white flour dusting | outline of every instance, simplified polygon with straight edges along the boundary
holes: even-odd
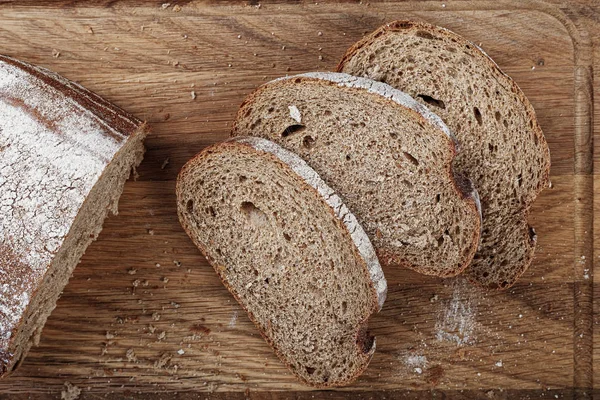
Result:
[[[230,328],[234,328],[236,325],[238,317],[238,310],[234,311],[232,315],[228,325]]]
[[[423,368],[427,367],[428,361],[426,357],[427,356],[417,355],[408,355],[405,359],[404,364],[410,367],[419,368]]]
[[[21,65],[15,61],[0,56],[0,340],[1,366],[10,362],[9,342],[31,299],[51,262],[62,245],[82,204],[108,164],[122,147],[127,137],[94,112],[86,108],[91,102],[104,110],[117,125],[132,127],[138,123],[107,108],[95,97],[80,87],[49,72]],[[44,76],[44,80],[32,74],[32,70]],[[63,87],[67,92],[60,92],[56,87]],[[81,104],[78,98],[85,99],[86,105]]]
[[[452,298],[447,301],[441,302],[442,306],[435,327],[436,337],[438,341],[444,341],[454,343],[460,346],[468,345],[473,343],[477,324],[476,320],[477,310],[475,303],[478,289],[471,285],[464,279],[457,279],[453,285],[453,291]]]

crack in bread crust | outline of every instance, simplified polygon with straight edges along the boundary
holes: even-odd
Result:
[[[36,313],[45,315],[46,310],[31,310],[38,300],[41,286],[48,286],[48,279],[55,284],[57,296],[66,282],[53,281],[48,273],[63,245],[70,237],[70,231],[88,197],[112,162],[123,157],[122,150],[132,141],[142,140],[147,132],[146,126],[140,121],[85,89],[47,70],[0,55],[0,306],[0,352],[4,355],[1,368],[6,372],[14,366],[15,354],[21,359],[27,351],[29,337],[21,337],[26,318]]]

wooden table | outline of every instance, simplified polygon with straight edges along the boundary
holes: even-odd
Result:
[[[590,398],[594,389],[600,399],[600,302],[600,284],[593,284],[593,268],[599,259],[599,227],[594,223],[595,191],[599,191],[600,179],[593,174],[600,164],[600,141],[592,142],[600,126],[594,95],[598,99],[600,5],[591,1],[412,1],[381,3],[250,2],[172,1],[169,6],[160,2],[80,1],[33,2],[0,0],[0,52],[47,67],[80,83],[149,122],[153,128],[137,181],[128,182],[120,202],[120,215],[108,219],[98,241],[90,246],[45,327],[41,341],[14,375],[0,382],[0,391],[21,398],[60,397],[72,384],[81,390],[80,398],[272,398],[473,398]],[[261,83],[286,74],[333,69],[347,47],[373,29],[395,19],[418,19],[445,26],[480,44],[521,87],[534,106],[552,152],[552,188],[545,191],[535,205],[531,221],[539,235],[539,246],[534,264],[514,288],[504,292],[481,291],[460,280],[432,279],[404,270],[386,271],[390,291],[384,309],[371,323],[378,340],[377,352],[368,370],[354,385],[337,391],[313,392],[300,384],[285,369],[183,231],[176,217],[174,183],[179,168],[203,147],[227,137],[235,112],[245,96]]]

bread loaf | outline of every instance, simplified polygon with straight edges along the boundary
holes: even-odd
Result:
[[[142,122],[81,87],[47,70],[30,65],[5,56],[0,56],[0,373],[5,374],[13,370],[25,357],[30,347],[38,342],[43,327],[79,259],[91,241],[95,239],[109,210],[117,212],[117,203],[125,181],[133,168],[141,162],[144,150],[142,142],[146,134],[146,127]]]

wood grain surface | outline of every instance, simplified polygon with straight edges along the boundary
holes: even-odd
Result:
[[[600,300],[600,283],[594,284],[593,270],[600,254],[600,227],[593,217],[600,207],[600,141],[592,141],[600,123],[594,97],[598,97],[600,6],[592,1],[556,2],[546,1],[314,2],[249,2],[173,1],[167,6],[160,2],[80,1],[0,2],[0,52],[49,68],[81,84],[152,124],[152,131],[147,140],[147,156],[138,171],[139,179],[127,182],[117,215],[108,219],[97,242],[89,247],[43,331],[41,341],[14,375],[0,382],[0,397],[55,398],[82,390],[78,398],[269,398],[575,398],[600,397]],[[516,286],[502,293],[476,289],[459,278],[446,280],[424,277],[406,270],[385,270],[390,289],[384,309],[372,320],[371,329],[378,338],[377,351],[367,372],[349,388],[315,392],[299,384],[279,361],[177,223],[174,188],[180,166],[204,147],[227,137],[235,112],[246,95],[263,82],[287,74],[333,69],[348,46],[380,25],[395,19],[417,19],[448,27],[483,47],[520,86],[534,106],[552,152],[551,189],[545,190],[534,206],[530,221],[538,232],[539,244],[534,264]]]

